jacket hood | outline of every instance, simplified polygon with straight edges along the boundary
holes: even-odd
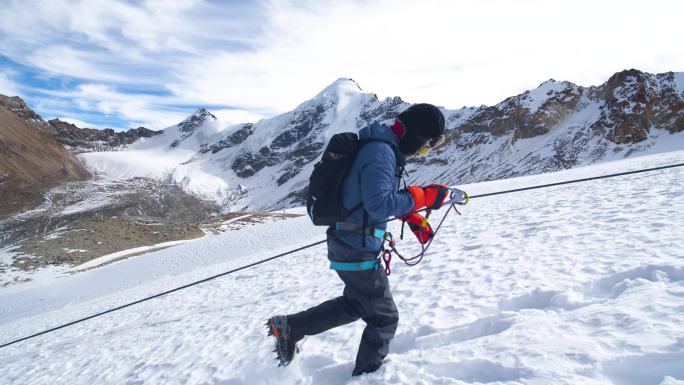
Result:
[[[376,122],[375,122],[363,128],[359,132],[359,139],[363,141],[368,140],[377,140],[389,143],[394,152],[398,166],[403,167],[406,163],[404,155],[399,151],[399,139],[393,131],[390,126]]]

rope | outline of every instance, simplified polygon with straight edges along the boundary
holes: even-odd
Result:
[[[470,196],[470,199],[492,196],[505,194],[549,187],[571,184],[595,180],[604,179],[622,176],[654,171],[684,166],[684,162],[683,163],[675,164],[651,168],[618,173],[586,178],[567,181],[533,186],[509,190]]]
[[[70,322],[50,329],[2,344],[0,348],[2,348],[36,337],[113,312],[172,293],[218,278],[265,263],[280,258],[321,244],[326,242],[326,240],[322,240],[259,261],[194,282],[135,301],[88,316]],[[506,194],[555,186],[577,183],[594,180],[603,179],[667,169],[684,166],[684,163],[670,165],[619,173],[554,183],[501,191],[471,196],[470,199]],[[398,219],[397,217],[393,217],[388,220],[376,223],[376,225],[386,223]],[[440,227],[446,216],[446,214],[440,223]],[[424,209],[418,211],[421,212],[426,210]]]
[[[81,322],[126,308],[143,302],[169,294],[178,291],[227,275],[249,268],[253,267],[278,258],[301,251],[326,242],[326,240],[322,240],[275,256],[247,265],[228,271],[194,282],[166,291],[129,303],[88,316],[47,330],[0,345],[1,348],[29,339],[58,330]]]
[[[445,213],[437,226],[433,232],[432,237],[426,245],[421,243],[421,252],[415,256],[406,258],[402,255],[392,246],[391,248],[392,252],[400,258],[407,266],[415,266],[419,264],[422,260],[426,252],[427,252],[448,215],[452,209],[460,215],[460,212],[456,209],[455,204],[451,204]]]

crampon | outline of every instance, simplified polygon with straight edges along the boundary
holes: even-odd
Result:
[[[274,337],[275,345],[273,352],[276,353],[276,359],[278,362],[278,367],[287,366],[292,360],[295,354],[299,352],[296,341],[291,337],[290,330],[285,316],[274,316],[269,319],[266,324],[268,331],[268,335]]]

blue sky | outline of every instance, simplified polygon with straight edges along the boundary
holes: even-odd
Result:
[[[382,97],[399,96],[410,102],[430,102],[450,108],[496,103],[507,97],[535,87],[547,79],[566,80],[585,86],[600,84],[613,73],[631,67],[650,72],[684,71],[684,46],[679,39],[684,6],[679,0],[619,1],[482,0],[478,1],[437,0],[309,1],[209,1],[203,0],[151,1],[5,0],[0,18],[0,93],[21,96],[46,119],[57,117],[85,126],[123,129],[143,125],[157,130],[176,123],[203,105],[226,121],[239,123],[286,112],[311,97],[339,77],[352,77],[366,90]]]

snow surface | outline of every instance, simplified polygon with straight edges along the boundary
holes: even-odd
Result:
[[[99,266],[123,257],[144,252],[165,248],[194,241],[197,239],[192,239],[188,240],[181,240],[158,243],[154,245],[142,246],[120,251],[99,257],[89,261],[73,267],[68,270],[72,271],[85,270]]]
[[[377,373],[349,378],[364,324],[360,321],[303,340],[302,351],[288,368],[276,368],[263,324],[270,315],[296,312],[341,294],[343,284],[328,268],[323,245],[2,349],[0,349],[0,383],[5,384],[338,384],[461,384],[465,383],[548,384],[675,384],[684,381],[684,247],[681,232],[684,221],[684,169],[680,168],[472,200],[461,216],[448,217],[427,258],[417,267],[407,267],[394,260],[390,279],[401,320],[384,366]],[[305,217],[250,227],[250,232],[231,232],[141,256],[63,278],[42,281],[0,290],[0,334],[4,342],[306,244],[323,238],[323,229],[311,226]],[[684,151],[602,164],[549,174],[463,186],[471,195],[576,178],[684,162]],[[408,254],[419,251],[412,239],[398,244]]]
[[[675,83],[676,87],[683,99],[684,99],[684,72],[678,72],[674,74],[675,78]]]

